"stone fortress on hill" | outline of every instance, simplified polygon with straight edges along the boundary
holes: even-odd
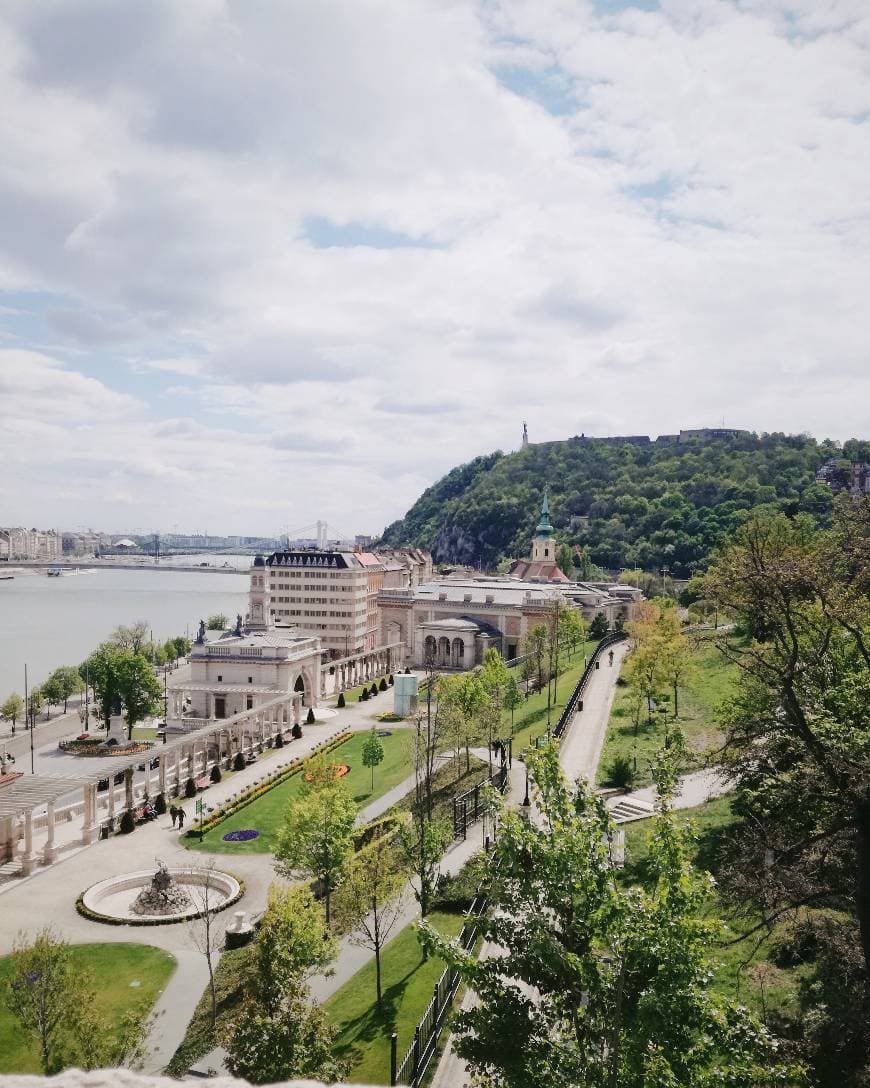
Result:
[[[743,429],[720,427],[722,428],[711,428],[681,429],[677,434],[662,434],[653,439],[648,435],[627,435],[596,437],[583,434],[574,436],[567,441],[578,442],[592,442],[610,445],[630,445],[645,446],[653,444],[660,445],[674,445],[697,440],[704,441],[727,440],[750,436],[753,432]],[[527,424],[523,422],[521,448],[526,448],[530,445]]]

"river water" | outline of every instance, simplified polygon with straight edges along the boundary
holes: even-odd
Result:
[[[212,565],[228,564],[241,570],[239,574],[172,570],[163,564],[135,570],[110,569],[108,563],[94,572],[48,578],[44,571],[21,573],[10,570],[15,579],[0,581],[0,703],[13,691],[23,694],[25,662],[30,683],[40,683],[59,665],[77,665],[119,625],[147,620],[156,641],[184,633],[194,638],[200,620],[220,611],[233,621],[237,613],[246,614],[248,578],[244,572],[250,565],[250,557],[210,557]],[[190,557],[185,562],[198,563],[206,557]],[[0,566],[0,575],[8,573]]]

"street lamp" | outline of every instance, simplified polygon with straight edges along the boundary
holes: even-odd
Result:
[[[526,762],[525,769],[525,795],[521,806],[526,809],[530,809],[529,780],[529,772],[528,765]]]
[[[664,565],[660,570],[661,580],[662,578],[661,589],[662,596],[665,596],[665,591],[666,577],[670,572],[670,568]]]

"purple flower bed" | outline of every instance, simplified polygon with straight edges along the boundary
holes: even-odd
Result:
[[[223,836],[223,841],[236,842],[250,841],[259,837],[259,831],[252,829],[243,829],[229,832]]]

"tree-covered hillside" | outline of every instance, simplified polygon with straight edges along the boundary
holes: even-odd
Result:
[[[651,570],[667,564],[675,576],[687,576],[703,565],[709,551],[745,517],[747,511],[763,506],[788,512],[808,511],[825,525],[831,506],[831,490],[814,480],[815,472],[828,458],[868,459],[870,444],[849,441],[844,447],[801,435],[767,434],[724,440],[695,440],[681,444],[609,444],[578,438],[530,446],[514,454],[493,453],[456,468],[424,492],[404,518],[387,527],[382,542],[393,546],[411,544],[431,549],[436,561],[495,567],[501,559],[527,555],[544,487],[549,486],[553,521],[562,540],[582,545],[592,562],[609,569],[636,566]]]

